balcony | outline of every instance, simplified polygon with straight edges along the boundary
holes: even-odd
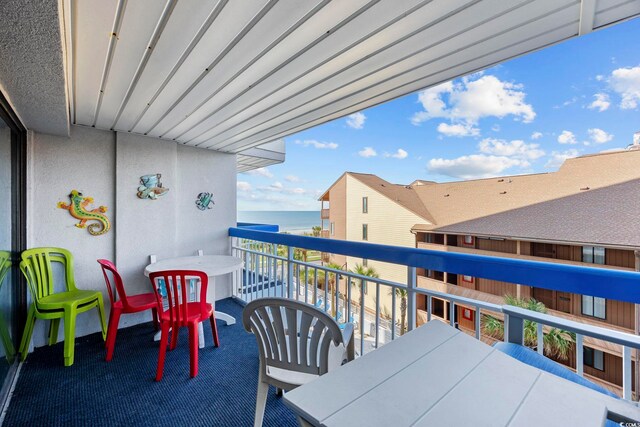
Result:
[[[596,339],[620,346],[623,359],[624,381],[621,390],[624,399],[631,400],[631,351],[640,348],[640,338],[634,335],[448,292],[446,287],[439,290],[419,287],[415,268],[438,268],[447,271],[533,283],[574,291],[577,283],[593,294],[619,298],[623,290],[627,299],[638,299],[640,275],[634,272],[603,270],[554,264],[386,246],[275,233],[276,228],[254,225],[229,229],[233,254],[244,261],[246,268],[233,275],[233,297],[217,301],[216,309],[240,318],[243,305],[252,299],[270,296],[280,296],[307,302],[329,313],[340,323],[351,321],[356,325],[357,353],[361,355],[372,352],[426,322],[441,321],[432,308],[436,298],[450,302],[451,315],[457,306],[468,307],[475,312],[476,331],[464,331],[481,340],[480,325],[481,315],[493,315],[506,321],[505,341],[520,343],[525,322],[530,321],[537,325],[538,340],[551,326],[576,333],[575,346],[580,350],[584,344]],[[163,382],[153,383],[158,347],[151,339],[152,324],[146,323],[123,329],[119,334],[114,359],[110,363],[104,362],[104,346],[98,333],[78,339],[76,367],[62,368],[62,343],[36,349],[23,366],[13,394],[14,398],[5,415],[6,425],[79,425],[93,423],[141,425],[152,423],[156,418],[180,426],[188,419],[190,425],[248,425],[252,424],[258,368],[256,340],[237,323],[230,326],[219,324],[221,348],[212,348],[209,325],[205,325],[205,348],[200,350],[200,373],[195,379],[188,380],[188,347],[182,344],[169,353]],[[399,283],[296,260],[294,248],[305,248],[336,254],[396,263],[407,267],[407,282]],[[270,393],[265,414],[265,425],[292,426],[297,424],[294,416],[274,393]],[[421,320],[415,299],[420,296],[427,299],[425,318]],[[65,391],[56,394],[42,384],[59,384]],[[391,302],[391,309],[386,313],[381,303],[386,295]],[[376,305],[370,306],[368,298],[375,296]],[[184,333],[179,339],[184,344],[188,338]],[[577,375],[584,375],[583,369],[577,368]],[[638,409],[630,405],[632,414]],[[68,402],[82,402],[76,406]]]
[[[329,219],[330,211],[330,209],[321,209],[321,219]]]
[[[501,297],[481,298],[479,291],[471,295],[458,286],[441,284],[441,288],[418,285],[426,279],[417,277],[416,268],[431,269],[576,293],[600,296],[606,298],[635,301],[640,275],[635,272],[517,259],[434,250],[393,247],[372,244],[254,232],[236,228],[230,230],[233,252],[252,268],[244,269],[244,277],[235,278],[234,296],[243,301],[266,296],[283,296],[304,301],[326,310],[340,323],[351,321],[356,324],[357,351],[362,355],[374,350],[425,322],[446,318],[450,324],[488,343],[497,341],[483,335],[481,321],[487,314],[505,322],[505,341],[522,343],[522,327],[525,322],[535,322],[538,344],[535,348],[539,354],[543,354],[543,337],[552,326],[575,334],[575,372],[580,376],[585,377],[583,354],[585,343],[591,348],[605,348],[622,357],[623,380],[620,387],[605,387],[628,399],[632,399],[632,349],[640,349],[640,338],[620,328],[588,324],[582,320],[566,316],[541,314],[505,305]],[[336,270],[282,256],[274,256],[268,245],[302,247],[334,254],[400,264],[407,269],[407,282],[402,283],[358,275],[350,271]],[[457,307],[469,308],[473,313],[471,326],[455,321]],[[441,317],[433,310],[436,299],[449,302],[447,315]],[[267,245],[267,251],[254,251],[252,241]],[[419,310],[416,302],[418,298],[426,300],[425,310]],[[587,376],[591,381],[602,384],[597,378]],[[368,288],[368,296],[361,290]],[[400,311],[406,303],[406,312]]]

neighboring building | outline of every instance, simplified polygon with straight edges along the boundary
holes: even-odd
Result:
[[[637,251],[640,246],[640,149],[585,156],[567,160],[557,172],[445,183],[417,181],[408,186],[393,185],[372,175],[346,173],[320,200],[330,202],[327,218],[334,223],[334,238],[362,240],[354,236],[365,214],[351,214],[351,210],[334,212],[334,207],[351,206],[375,188],[385,188],[387,193],[377,198],[379,211],[394,213],[368,218],[368,228],[378,230],[368,238],[372,242],[408,246],[406,241],[395,243],[405,237],[407,217],[402,217],[396,212],[418,212],[422,222],[417,222],[408,227],[415,236],[414,245],[420,248],[536,260],[628,270],[640,269]],[[634,304],[544,289],[444,272],[419,270],[418,286],[501,304],[506,294],[524,298],[532,297],[544,303],[555,315],[638,334],[638,310]],[[585,338],[585,373],[614,389],[622,383],[621,347]],[[458,306],[455,311],[455,321],[462,330],[474,331],[474,308]],[[449,303],[434,299],[432,307],[434,313],[449,321]],[[366,186],[346,185],[346,191],[334,191],[345,176],[347,181],[366,181]],[[406,280],[406,270],[393,277],[380,267],[381,278],[400,281]],[[426,298],[418,298],[417,307],[426,310]],[[575,357],[571,355],[569,365],[575,368]],[[394,197],[391,189],[395,189],[403,197]]]
[[[374,175],[346,172],[321,196],[322,210],[323,237],[354,241],[363,241],[389,245],[415,247],[415,238],[411,231],[414,224],[430,222],[429,214],[413,189],[409,186],[392,184]],[[404,283],[408,275],[405,267],[397,265],[331,254],[331,258],[324,258],[325,261],[334,263],[348,270],[352,270],[359,264],[374,268],[385,279]],[[387,291],[381,291],[380,298],[382,307],[390,311],[391,305],[391,297]],[[365,294],[366,307],[375,307],[375,291],[367,288]]]

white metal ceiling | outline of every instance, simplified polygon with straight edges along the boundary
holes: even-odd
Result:
[[[244,151],[310,127],[483,68],[605,26],[640,15],[640,0],[251,0],[65,0],[66,27],[71,29],[67,42],[72,120],[77,124],[153,136],[210,149],[243,154],[239,159],[239,169],[246,170],[282,161],[268,156],[260,161],[259,151],[248,156]]]

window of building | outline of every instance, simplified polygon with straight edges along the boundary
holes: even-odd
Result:
[[[592,367],[601,371],[604,371],[604,355],[602,351],[596,350],[585,346],[583,349],[583,361],[584,365]]]
[[[604,298],[582,295],[582,314],[602,319],[606,319],[606,299]]]
[[[596,246],[583,246],[582,251],[582,262],[589,263],[600,264],[605,265],[605,248]]]
[[[336,223],[332,222],[330,224],[330,235],[333,236],[335,232],[335,224]]]
[[[465,235],[463,239],[463,244],[466,245],[474,245],[475,241],[474,237],[470,235]]]
[[[468,283],[472,283],[474,282],[474,278],[471,276],[467,275],[463,275],[462,278],[463,281]]]
[[[362,240],[368,241],[368,224],[363,224],[362,227]]]
[[[368,213],[368,197],[363,197],[362,200],[362,212],[364,213]]]

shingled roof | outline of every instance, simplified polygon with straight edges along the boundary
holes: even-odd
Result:
[[[622,151],[580,157],[566,160],[557,172],[454,182],[431,185],[421,185],[413,187],[424,205],[434,219],[431,224],[419,225],[414,229],[424,231],[439,229],[445,226],[475,219],[583,192],[586,188],[593,190],[640,178],[640,151]]]
[[[580,193],[511,210],[439,228],[434,231],[456,234],[467,234],[514,239],[536,239],[548,242],[568,242],[580,244],[610,246],[630,248],[640,248],[640,182],[640,178],[626,182],[592,190],[585,190]]]

